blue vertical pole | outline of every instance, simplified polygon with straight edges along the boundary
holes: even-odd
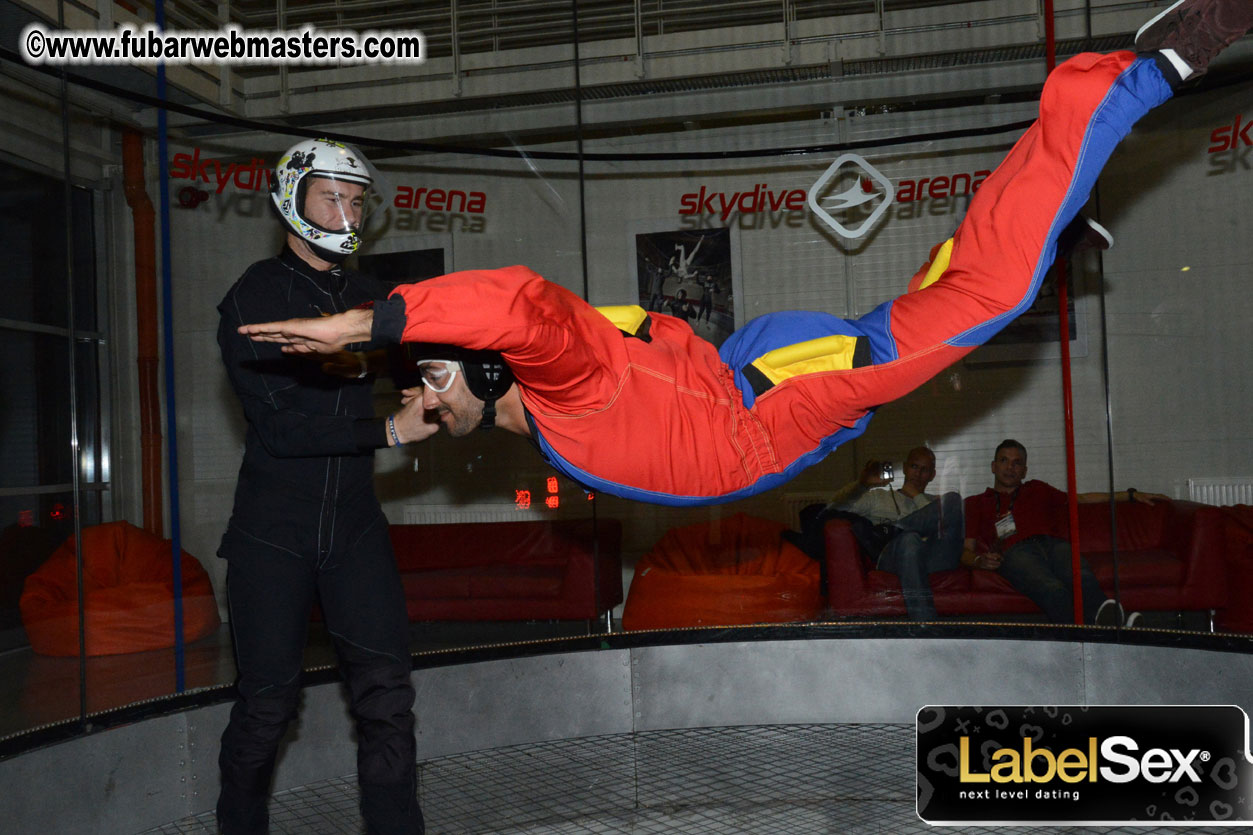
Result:
[[[177,449],[172,293],[172,282],[167,111],[162,106],[158,112],[158,154],[162,285],[163,345],[166,392],[166,439],[168,462],[169,500],[171,531],[171,555],[173,571],[176,693],[185,691],[185,675],[183,589],[181,566],[181,545],[179,483]],[[166,76],[164,61],[157,65],[157,97],[164,103],[166,96]],[[164,0],[156,0],[156,26],[163,32],[165,27]]]

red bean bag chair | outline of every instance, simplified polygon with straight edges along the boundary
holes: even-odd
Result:
[[[628,630],[810,621],[816,619],[821,607],[819,564],[779,536],[787,528],[783,524],[738,513],[728,518],[672,529],[637,563],[622,615],[622,626]]]
[[[170,543],[126,522],[114,522],[83,529],[82,538],[86,656],[115,655],[174,646],[173,568]],[[74,537],[69,537],[26,581],[20,601],[23,625],[33,649],[40,654],[56,656],[79,655],[77,594]],[[209,577],[197,559],[183,551],[181,558],[184,640],[189,643],[210,634],[221,624]]]

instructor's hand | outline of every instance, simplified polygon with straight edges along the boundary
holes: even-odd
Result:
[[[369,366],[364,353],[343,351],[329,355],[321,364],[322,371],[329,375],[353,379],[359,379],[364,377],[368,374]]]
[[[391,416],[400,443],[406,444],[424,440],[437,433],[440,427],[440,422],[427,422],[421,396],[421,388],[402,390],[402,408]]]
[[[342,313],[318,318],[304,318],[245,325],[238,327],[238,332],[255,341],[281,343],[285,353],[334,353],[343,350],[348,344],[369,341],[373,320],[373,311],[369,309],[353,309]]]

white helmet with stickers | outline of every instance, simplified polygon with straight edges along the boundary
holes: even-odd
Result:
[[[291,231],[307,242],[317,255],[336,264],[351,255],[360,245],[359,231],[364,222],[363,218],[341,208],[333,223],[317,223],[306,208],[306,194],[311,182],[319,178],[359,185],[367,189],[374,181],[372,168],[359,152],[347,145],[326,139],[302,140],[290,148],[279,158],[271,185],[271,195],[275,209]]]

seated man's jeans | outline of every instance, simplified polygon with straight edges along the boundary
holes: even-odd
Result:
[[[932,572],[954,569],[959,566],[964,540],[963,505],[958,493],[947,493],[926,506],[892,523],[902,531],[890,540],[879,555],[877,569],[899,575],[906,610],[910,618],[916,620],[934,620],[937,616],[928,576]]]
[[[1028,597],[1042,609],[1050,621],[1056,623],[1073,623],[1073,575],[1070,542],[1053,537],[1042,535],[1021,541],[1004,552],[1000,572],[1013,587]],[[1107,598],[1086,562],[1081,560],[1081,581],[1084,624],[1095,624],[1097,610]]]

